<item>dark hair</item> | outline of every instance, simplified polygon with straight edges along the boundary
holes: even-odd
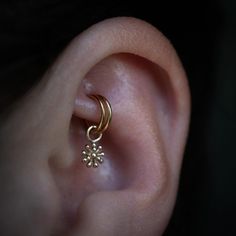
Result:
[[[230,211],[231,207],[235,200],[235,191],[230,195],[232,186],[219,186],[214,177],[222,175],[221,165],[224,160],[220,159],[221,155],[214,151],[219,140],[218,136],[212,137],[211,133],[213,126],[209,128],[209,122],[214,121],[218,122],[217,118],[219,114],[215,111],[214,101],[217,96],[215,88],[216,64],[218,37],[223,26],[222,7],[215,2],[201,0],[196,3],[189,1],[154,1],[153,3],[145,1],[136,1],[136,3],[115,0],[95,3],[89,1],[87,5],[81,1],[46,0],[36,1],[27,0],[13,1],[0,2],[0,30],[1,34],[0,41],[1,54],[0,73],[0,106],[1,112],[9,104],[21,96],[35,83],[39,80],[44,72],[70,40],[91,25],[106,18],[117,16],[131,16],[143,19],[156,26],[170,39],[177,50],[187,72],[192,95],[192,119],[187,148],[184,160],[177,202],[171,221],[164,235],[182,236],[187,235],[224,235],[229,229],[226,225],[233,223],[234,219],[227,219],[227,223],[219,214],[224,205],[219,204],[217,197],[211,196],[225,189],[227,195],[221,197],[228,202],[228,209],[226,206],[225,212]],[[223,127],[222,122],[219,127]],[[228,148],[227,144],[223,148]]]

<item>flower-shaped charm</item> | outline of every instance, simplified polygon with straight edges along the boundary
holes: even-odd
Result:
[[[83,157],[82,161],[86,164],[87,167],[92,167],[96,168],[97,167],[103,162],[103,158],[104,154],[102,151],[102,146],[97,146],[95,142],[94,143],[93,141],[91,146],[87,144],[85,147],[85,150],[82,151],[82,155]]]

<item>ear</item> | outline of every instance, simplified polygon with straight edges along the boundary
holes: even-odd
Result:
[[[74,39],[44,77],[42,81],[34,91],[34,94],[40,94],[40,104],[44,104],[45,117],[48,125],[44,126],[48,148],[51,154],[49,160],[51,174],[54,178],[59,194],[60,210],[67,235],[161,235],[166,226],[173,207],[177,189],[180,169],[187,133],[189,118],[189,93],[185,73],[175,51],[167,39],[157,29],[142,21],[131,18],[115,18],[100,23],[90,28]],[[96,103],[87,96],[89,94],[100,94],[106,97],[111,104],[113,111],[113,118],[110,126],[104,134],[102,141],[105,153],[104,162],[98,169],[88,169],[81,162],[81,150],[86,142],[85,127],[83,121],[97,122],[99,118],[99,108]]]

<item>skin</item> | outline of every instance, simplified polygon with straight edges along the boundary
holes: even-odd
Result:
[[[188,129],[190,106],[190,97],[185,73],[176,53],[169,41],[156,29],[147,23],[133,18],[114,18],[99,23],[86,30],[73,40],[36,86],[32,89],[8,111],[1,116],[0,131],[0,184],[1,188],[0,205],[0,235],[34,235],[38,236],[61,235],[161,235],[168,223],[174,204],[178,186],[179,175]],[[105,151],[104,164],[97,169],[87,169],[81,162],[81,151],[86,141],[84,119],[96,124],[99,119],[99,106],[87,94],[101,94],[109,100],[113,109],[113,119],[101,142]]]

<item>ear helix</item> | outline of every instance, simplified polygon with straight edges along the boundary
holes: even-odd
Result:
[[[104,152],[101,150],[103,149],[101,145],[97,145],[97,144],[101,139],[103,135],[103,134],[107,129],[108,128],[111,121],[112,115],[112,109],[110,104],[106,98],[101,95],[90,95],[89,97],[97,101],[100,107],[101,112],[100,119],[99,123],[97,124],[89,125],[86,135],[89,142],[90,140],[90,146],[89,144],[85,145],[85,150],[82,151],[82,162],[86,164],[86,166],[90,168],[91,167],[97,168],[99,165],[103,163]]]

